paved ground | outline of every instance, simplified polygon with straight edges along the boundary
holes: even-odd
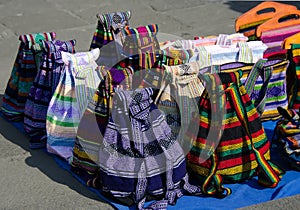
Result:
[[[118,0],[29,0],[0,0],[0,96],[2,96],[11,71],[18,47],[18,38],[19,34],[53,31],[57,32],[57,39],[65,40],[72,39],[77,39],[77,51],[87,51],[97,22],[95,14],[117,11],[132,10],[131,26],[143,25],[157,22],[161,33],[174,35],[191,39],[195,36],[202,35],[209,35],[223,33],[234,33],[234,22],[236,17],[256,5],[259,2],[238,2],[191,0],[174,1],[170,0],[128,0],[124,1]],[[88,190],[69,174],[58,166],[51,157],[42,151],[31,151],[28,146],[28,138],[12,126],[0,118],[0,209],[112,209],[112,207],[102,202],[95,194]],[[249,207],[249,209],[285,209],[290,208],[298,209],[300,196],[296,196],[261,205]],[[292,3],[300,6],[297,1]]]

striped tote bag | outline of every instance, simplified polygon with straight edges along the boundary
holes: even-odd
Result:
[[[19,48],[13,67],[10,77],[7,84],[4,95],[1,110],[6,119],[13,121],[22,121],[24,112],[25,105],[30,88],[32,85],[40,66],[40,64],[42,53],[44,47],[41,41],[43,40],[47,41],[51,41],[55,39],[57,33],[52,32],[46,33],[28,34],[19,36],[20,43]]]
[[[190,125],[193,115],[198,111],[198,107],[197,102],[203,93],[204,89],[203,85],[201,81],[198,77],[199,68],[199,64],[195,62],[188,63],[174,66],[164,66],[161,86],[159,88],[160,90],[158,94],[156,99],[156,103],[158,107],[166,117],[166,120],[173,132],[177,137],[178,142],[185,148],[184,141],[184,135],[188,127],[196,124]],[[198,126],[194,126],[195,129],[198,130]]]
[[[95,61],[99,56],[101,51],[97,48],[87,52],[80,52],[73,54],[65,52],[62,52],[62,60],[64,61],[65,65],[63,73],[51,99],[47,112],[46,128],[47,136],[47,151],[57,155],[67,160],[71,158],[79,122],[83,113],[86,108],[88,101],[92,100],[92,98],[100,82],[103,78],[100,71],[97,70],[97,65]]]
[[[99,187],[99,159],[98,159],[101,141],[101,137],[104,135],[108,122],[109,115],[112,105],[112,99],[116,87],[127,90],[131,88],[133,71],[128,68],[121,70],[102,66],[99,67],[103,77],[91,101],[90,100],[79,123],[75,142],[73,150],[73,156],[70,162],[72,171],[80,176],[85,181],[88,186]]]
[[[155,23],[150,25],[140,26],[136,28],[132,28],[128,26],[124,27],[122,31],[122,35],[124,39],[123,44],[123,53],[124,55],[133,59],[136,58],[138,59],[138,68],[133,69],[147,69],[152,67],[156,61],[156,54],[158,50],[160,50],[159,44],[157,39],[158,27]]]
[[[56,40],[54,41],[50,41],[44,42],[45,49],[42,57],[42,61],[41,66],[30,89],[27,101],[26,100],[24,115],[24,129],[26,133],[30,136],[30,148],[34,149],[37,148],[46,148],[46,141],[47,137],[46,132],[46,119],[48,106],[51,99],[58,83],[61,75],[63,71],[64,62],[62,61],[61,52],[63,51],[73,53],[75,52],[75,40],[65,41]]]
[[[287,77],[287,70],[289,65],[289,61],[282,59],[260,59],[255,63],[250,63],[236,62],[226,63],[222,65],[216,66],[212,66],[200,69],[200,73],[211,73],[232,72],[240,70],[242,71],[241,83],[245,86],[246,90],[259,114],[262,121],[273,120],[277,120],[280,116],[277,110],[278,105],[287,108],[288,104]]]
[[[250,98],[240,80],[242,74],[241,70],[236,72],[199,75],[202,81],[205,85],[205,91],[199,101],[199,114],[192,119],[199,125],[199,129],[198,133],[187,132],[187,136],[194,139],[192,147],[187,156],[187,167],[193,183],[201,187],[203,193],[210,195],[221,196],[225,196],[231,193],[231,189],[223,187],[223,183],[231,183],[240,182],[251,178],[258,172],[258,182],[264,186],[269,187],[275,187],[280,180],[280,175],[284,172],[270,161],[270,143],[267,138],[256,110],[252,103]]]
[[[287,70],[289,65],[289,61],[284,59],[262,59],[256,62],[251,70],[248,74],[248,76],[244,84],[247,91],[253,103],[260,115],[260,119],[263,121],[272,120],[276,120],[280,118],[277,108],[279,106],[284,108],[288,108],[287,78]]]

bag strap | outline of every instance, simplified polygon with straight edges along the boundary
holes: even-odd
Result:
[[[259,76],[263,79],[263,83],[262,87],[260,91],[259,97],[254,103],[255,108],[256,108],[260,116],[263,113],[265,105],[266,95],[268,87],[268,85],[272,75],[272,67],[264,67],[267,61],[267,59],[260,59],[255,63],[248,76],[245,82],[245,88],[249,96],[253,93],[256,82]]]
[[[260,153],[260,151],[255,148],[252,137],[252,133],[251,129],[249,125],[248,118],[245,106],[244,105],[240,106],[237,104],[243,104],[241,100],[241,96],[237,84],[233,84],[237,87],[235,88],[230,88],[229,94],[230,98],[230,100],[229,100],[231,104],[234,108],[237,114],[237,116],[242,125],[246,132],[250,140],[252,149],[256,157],[257,162],[259,167],[258,171],[259,173],[258,177],[259,177],[258,183],[259,183],[264,186],[269,187],[276,187],[279,182],[281,178],[280,175],[284,174],[283,170],[270,161],[266,160],[264,156]]]
[[[223,187],[222,183],[223,181],[221,175],[216,174],[216,172],[218,164],[218,156],[215,149],[211,147],[208,149],[214,149],[213,153],[210,157],[212,165],[211,168],[210,172],[203,184],[202,187],[202,192],[211,195],[216,195],[219,197],[225,197],[231,194],[231,190],[232,189]],[[212,110],[210,111],[213,113],[217,113],[218,106],[222,106],[225,107],[226,100],[225,95],[225,93],[218,87],[221,87],[221,82],[218,76],[217,77],[213,74],[209,74],[205,76],[207,76],[211,79],[208,82],[203,75],[199,75],[202,80],[206,81],[206,90],[209,92]],[[212,119],[210,128],[215,132],[219,132],[216,130],[220,129],[218,125],[218,119]],[[222,133],[218,133],[218,134],[217,138],[220,139]],[[224,111],[219,114],[223,115],[226,114]],[[210,138],[208,135],[207,138],[210,142]],[[214,143],[215,141],[211,142]]]

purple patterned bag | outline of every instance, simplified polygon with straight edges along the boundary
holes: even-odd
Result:
[[[51,99],[58,83],[60,79],[60,76],[63,70],[64,63],[62,60],[61,52],[63,51],[67,52],[74,53],[75,51],[74,47],[76,42],[75,40],[66,41],[54,40],[56,41],[44,42],[45,51],[42,57],[42,61],[41,66],[30,90],[29,95],[27,101],[25,105],[24,118],[24,128],[27,133],[30,137],[30,148],[42,148],[46,146],[46,118],[48,106]]]
[[[138,209],[144,209],[145,200],[161,199],[150,205],[149,209],[166,209],[169,204],[174,205],[177,199],[181,197],[185,190],[190,193],[196,193],[201,191],[198,188],[189,184],[184,153],[167,123],[164,117],[153,102],[151,98],[153,92],[152,88],[147,88],[143,89],[137,89],[133,91],[117,90],[114,96],[112,109],[102,143],[100,147],[99,155],[100,173],[99,177],[102,190],[128,205],[136,204]]]

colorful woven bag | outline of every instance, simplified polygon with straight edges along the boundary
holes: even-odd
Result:
[[[145,200],[158,200],[150,205],[149,209],[167,209],[168,204],[174,205],[177,199],[181,197],[185,190],[190,193],[201,192],[197,187],[189,185],[186,169],[185,156],[179,144],[166,123],[165,119],[151,99],[153,92],[152,88],[145,88],[132,91],[117,90],[113,98],[113,105],[108,124],[103,138],[103,142],[99,152],[100,172],[100,180],[103,191],[111,195],[121,201],[125,199],[125,204],[130,205],[135,204],[137,209],[144,209]]]
[[[85,110],[78,126],[77,134],[73,151],[73,156],[70,161],[71,165],[71,170],[80,176],[85,181],[87,185],[95,187],[99,186],[99,162],[98,158],[99,154],[101,139],[105,132],[108,122],[109,115],[112,105],[112,98],[116,87],[120,88],[129,89],[131,88],[133,71],[127,68],[122,70],[115,69],[102,66],[103,67],[99,67],[103,77],[93,97],[93,100],[89,101],[87,108]]]
[[[279,119],[280,115],[277,110],[277,107],[280,106],[288,109],[288,98],[286,77],[287,69],[289,64],[289,60],[277,59],[262,59],[255,63],[252,69],[248,74],[248,76],[245,82],[245,87],[254,105],[257,110],[261,115],[260,117],[262,121],[270,120],[274,120]]]
[[[97,65],[95,61],[99,56],[101,51],[97,48],[87,52],[81,52],[73,54],[64,52],[62,52],[62,59],[65,64],[64,70],[56,89],[51,99],[47,112],[46,130],[47,132],[47,151],[56,154],[68,161],[72,155],[74,144],[76,137],[78,125],[82,115],[86,108],[88,101],[92,100],[92,98],[100,82],[103,78],[100,71],[97,70]]]
[[[138,57],[138,65],[139,69],[147,69],[152,67],[156,61],[156,53],[159,49],[160,51],[158,40],[157,41],[158,26],[155,24],[150,24],[152,25],[141,26],[134,28],[127,26],[122,30],[123,38],[124,36],[123,49],[123,53],[124,55],[132,58],[137,57]]]
[[[40,68],[30,90],[25,106],[24,117],[24,129],[26,133],[30,136],[30,148],[45,148],[46,146],[47,135],[46,134],[46,119],[48,106],[51,99],[60,79],[63,69],[64,63],[62,60],[61,52],[63,51],[72,53],[76,52],[74,47],[76,42],[75,40],[65,41],[56,40],[54,41],[49,41],[43,42],[44,46],[44,52],[42,58],[42,63]]]
[[[199,75],[206,88],[199,102],[199,114],[194,119],[199,126],[199,133],[188,132],[187,135],[191,138],[196,138],[187,157],[188,162],[187,166],[191,177],[192,183],[198,184],[202,189],[203,193],[219,196],[225,196],[231,193],[231,189],[223,187],[223,183],[232,183],[244,181],[258,174],[258,182],[264,186],[269,187],[275,187],[280,180],[280,176],[283,172],[270,161],[270,143],[267,138],[256,110],[252,103],[250,98],[240,80],[242,74],[241,70],[236,72]],[[214,139],[209,138],[210,132],[217,132],[220,137],[219,142]],[[215,118],[219,121],[214,120],[214,115],[221,116],[221,118]],[[223,126],[222,133],[218,127],[219,125]]]
[[[165,116],[168,124],[176,136],[179,143],[184,146],[183,141],[184,137],[183,136],[189,126],[194,113],[198,111],[198,107],[197,102],[202,94],[204,89],[202,84],[198,77],[199,68],[199,64],[196,62],[187,63],[175,66],[164,66],[164,74],[162,78],[162,82],[159,88],[160,90],[158,94],[156,99],[156,103],[158,107],[162,112]],[[198,130],[198,127],[195,128]]]
[[[53,31],[49,33],[45,33],[31,34],[23,35],[19,36],[20,43],[19,48],[10,77],[7,84],[4,95],[1,110],[6,119],[13,121],[22,121],[25,105],[30,88],[31,87],[40,66],[40,62],[43,48],[41,41],[43,40],[47,41],[51,41],[55,39],[56,35]]]
[[[97,14],[98,22],[96,30],[94,33],[92,41],[90,46],[90,50],[97,48],[101,49],[102,48],[100,57],[97,61],[98,65],[106,65],[111,67],[120,60],[120,56],[122,43],[122,32],[121,32],[124,27],[129,25],[129,21],[131,17],[131,11],[126,11],[124,12],[116,12],[105,14]]]

